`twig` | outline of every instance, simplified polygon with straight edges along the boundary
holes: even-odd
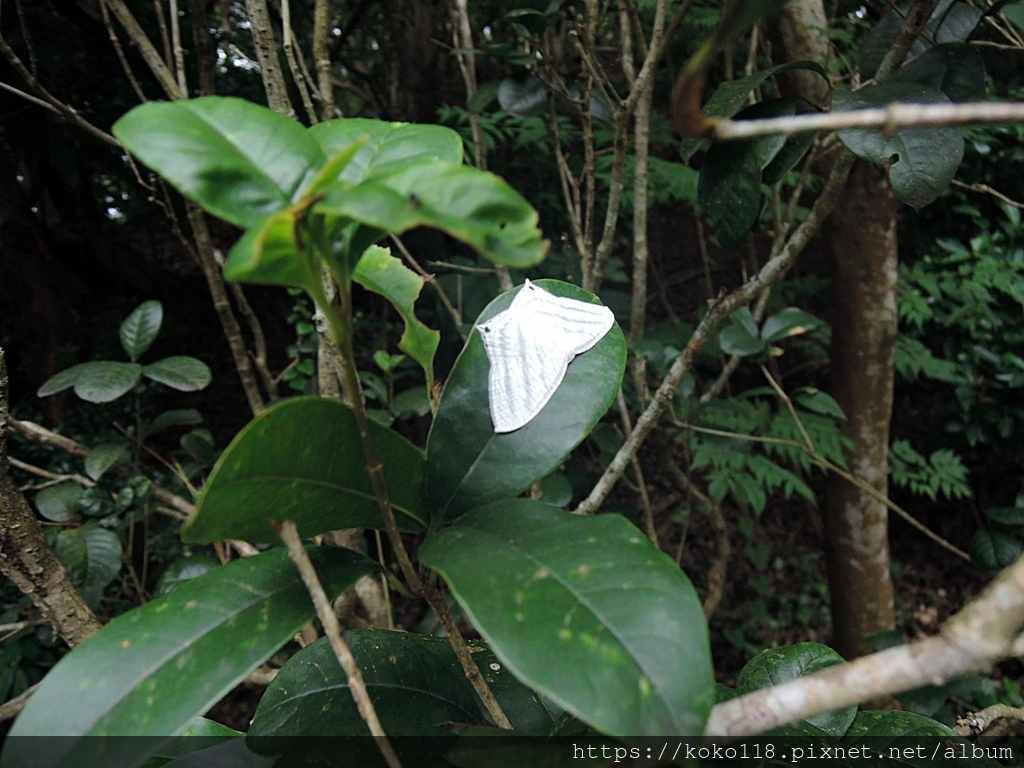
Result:
[[[321,118],[327,120],[337,117],[334,101],[333,84],[331,73],[331,62],[328,44],[330,21],[330,5],[328,0],[315,0],[314,5],[313,51],[314,67],[317,73],[317,91],[321,105]]]
[[[823,713],[920,687],[923,680],[935,686],[970,673],[987,672],[992,664],[1014,655],[1014,643],[1024,619],[1024,560],[1023,556],[1002,572],[978,597],[945,623],[939,635],[890,649],[724,702],[713,709],[706,730],[706,735],[736,737],[760,734]]]
[[[1003,704],[996,704],[977,712],[969,712],[965,716],[958,718],[955,730],[962,736],[974,735],[986,731],[997,719],[1007,719],[1020,723],[1024,723],[1024,708],[1018,707],[1013,707]]]
[[[173,50],[173,57],[177,79],[178,88],[183,95],[187,97],[188,90],[180,30],[180,22],[178,4],[178,0],[169,0],[169,9],[171,25],[171,38]]]
[[[12,431],[31,441],[56,448],[72,455],[84,457],[89,455],[90,449],[84,445],[32,422],[23,421],[10,416],[9,425]],[[194,511],[194,505],[176,494],[153,483],[151,490],[153,497],[162,504],[176,511],[179,515],[186,517]],[[110,471],[127,476],[131,471],[127,468],[116,465]]]
[[[164,59],[152,44],[148,37],[123,0],[101,0],[119,22],[170,100],[175,100],[184,98],[186,94],[181,91],[176,80]]]
[[[800,442],[787,439],[750,435],[698,426],[677,421],[679,427],[706,434],[759,443],[789,446],[805,452],[813,463],[825,470],[833,472],[898,515],[929,538],[961,559],[970,561],[969,555],[925,526],[905,510],[868,483],[821,456]]]
[[[1013,199],[985,184],[979,183],[965,183],[955,179],[951,181],[953,185],[972,191],[988,194],[1000,200],[1013,207],[1024,210],[1024,204]]]
[[[15,718],[24,708],[30,698],[42,683],[37,683],[1,705],[0,706],[0,722],[8,721]]]
[[[78,112],[49,93],[26,67],[4,38],[0,34],[0,51],[23,80],[55,111],[96,138],[115,147],[121,146],[117,139],[98,128],[81,116]],[[28,99],[33,103],[40,101],[12,87],[5,86],[6,90]]]
[[[340,625],[313,565],[306,551],[293,521],[287,520],[280,525],[278,532],[310,595],[321,623],[335,655],[348,679],[348,688],[357,706],[360,715],[368,727],[390,768],[401,768],[401,763],[381,725],[371,698],[350,647],[342,635]]]
[[[301,50],[297,58],[295,49],[298,45],[298,41],[292,30],[291,21],[290,4],[289,0],[281,0],[282,38],[284,51],[290,74],[299,92],[307,117],[311,124],[316,124],[318,119],[307,85],[299,64],[301,56]],[[319,13],[319,3],[315,10]]]
[[[654,521],[652,507],[644,475],[638,460],[634,457],[632,465],[637,482],[637,489],[643,513],[642,517],[646,534],[651,542],[656,547],[660,547],[657,532]],[[616,398],[625,434],[629,435],[633,429],[627,404],[621,387]]]
[[[847,179],[854,160],[852,153],[846,152],[837,160],[827,182],[805,219],[792,233],[778,255],[768,260],[759,273],[713,305],[698,325],[686,346],[680,353],[629,436],[588,496],[574,511],[578,514],[594,514],[605,500],[631,459],[654,427],[664,410],[672,400],[679,385],[691,366],[695,355],[723,325],[731,313],[747,303],[782,276],[831,212]]]
[[[391,239],[403,257],[416,273],[420,275],[436,292],[441,302],[452,318],[457,328],[461,328],[463,320],[461,314],[452,303],[441,285],[419,264],[406,247],[399,236],[391,234]],[[440,262],[430,262],[434,264],[444,264]]]
[[[775,135],[791,136],[798,133],[823,130],[841,130],[857,128],[875,128],[891,133],[902,128],[956,126],[979,124],[1024,124],[1024,102],[962,102],[953,104],[894,103],[884,107],[806,114],[758,120],[740,120],[722,119],[713,123],[706,138],[718,141],[742,140]]]
[[[40,485],[39,487],[49,486],[63,482],[73,482],[85,488],[90,488],[95,486],[95,482],[89,478],[83,476],[79,474],[66,474],[56,473],[19,460],[13,457],[8,457],[8,461],[10,465],[27,473],[46,478],[52,482]]]
[[[703,608],[706,619],[710,619],[717,609],[723,596],[727,569],[731,553],[728,526],[719,503],[702,492],[696,485],[676,463],[671,451],[664,451],[664,465],[677,483],[702,502],[707,510],[717,538],[717,550],[708,573],[708,591],[703,602]]]
[[[249,21],[254,45],[260,65],[260,73],[267,99],[268,106],[275,111],[294,118],[295,113],[290,101],[277,53],[276,43],[266,0],[245,0],[245,6]]]

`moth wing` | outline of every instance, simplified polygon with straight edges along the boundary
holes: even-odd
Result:
[[[500,323],[494,322],[499,316],[480,327],[481,333],[490,362],[488,386],[491,416],[495,433],[512,432],[527,424],[542,410],[559,386],[574,355],[559,348],[550,348],[547,342],[547,332],[542,319],[528,313],[515,313]]]
[[[545,329],[544,334],[550,344],[574,356],[589,350],[608,333],[614,323],[614,315],[608,307],[565,297],[556,296],[537,288],[539,292],[530,308],[531,314],[539,319]]]

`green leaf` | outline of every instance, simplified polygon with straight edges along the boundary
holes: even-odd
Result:
[[[289,640],[315,614],[310,598],[285,549],[276,550],[233,561],[109,622],[99,632],[72,650],[52,669],[12,727],[11,736],[171,736],[178,733]],[[60,768],[84,765],[102,749],[104,764],[127,768],[141,765],[163,742],[156,738],[143,742],[137,739],[8,739],[0,763],[0,768],[39,764]],[[360,553],[337,548],[316,548],[309,554],[331,599],[378,566]],[[87,692],[88,706],[83,706],[83,691]]]
[[[87,370],[93,363],[82,363],[59,372],[45,381],[37,391],[37,396],[44,397],[52,395],[70,388],[74,386],[83,370]]]
[[[751,142],[726,142],[711,146],[704,159],[698,180],[698,198],[702,209],[715,227],[718,239],[723,247],[730,248],[739,245],[757,222],[760,214],[762,174],[756,151]]]
[[[573,488],[569,479],[561,473],[552,473],[540,481],[540,500],[549,505],[564,508],[571,503],[573,496]]]
[[[182,731],[180,735],[185,736],[227,739],[245,735],[241,732],[220,723],[203,717],[198,717],[189,723]]]
[[[845,145],[859,157],[888,168],[893,190],[901,200],[915,208],[920,208],[932,201],[949,186],[963,157],[964,146],[962,129],[954,127],[937,128],[903,128],[888,136],[875,129],[846,129],[837,134]],[[950,104],[949,98],[936,89],[914,83],[890,82],[853,92],[842,88],[833,93],[833,111],[838,112],[889,105],[895,102]]]
[[[94,403],[103,403],[110,402],[133,390],[140,383],[143,367],[136,363],[127,363],[111,361],[96,361],[75,366],[78,371],[74,386],[75,394],[82,399]]]
[[[104,588],[114,580],[121,568],[123,551],[120,539],[117,534],[93,522],[79,527],[60,531],[55,542],[54,550],[74,583],[78,586],[85,600],[93,607],[98,603]]]
[[[238,98],[210,96],[186,101],[150,102],[134,108],[114,124],[113,133],[129,151],[168,181],[184,195],[212,213],[243,229],[253,227],[299,198],[304,189],[327,160],[318,143],[297,121],[266,108]]]
[[[257,543],[278,541],[272,522],[293,519],[304,537],[343,528],[384,526],[369,477],[354,415],[348,407],[332,399],[301,397],[275,404],[251,421],[225,450],[212,471],[194,511],[181,530],[185,541],[205,543],[237,538]],[[425,521],[422,498],[424,458],[421,451],[395,432],[371,422],[370,433],[383,467],[384,477],[400,530],[421,531]]]
[[[476,506],[517,494],[555,469],[575,446],[587,436],[610,405],[620,387],[625,364],[625,339],[617,324],[593,348],[573,360],[560,387],[537,416],[524,427],[511,433],[495,434],[489,413],[488,390],[489,363],[478,331],[474,329],[447,379],[427,443],[427,493],[433,514],[449,519]],[[555,280],[540,280],[535,283],[554,294],[596,303],[595,297],[581,289]],[[516,293],[514,289],[494,299],[476,320],[481,323],[508,307]]]
[[[362,118],[348,118],[319,123],[308,130],[311,136],[318,142],[326,156],[332,156],[361,139],[365,140],[341,172],[339,180],[356,184],[394,174],[414,166],[437,161],[460,163],[463,157],[462,140],[456,132],[442,126],[391,122]]]
[[[1012,527],[1024,526],[1024,508],[1020,507],[990,507],[985,510],[985,515],[990,519],[999,524]],[[37,494],[37,507],[39,503]]]
[[[748,662],[737,676],[736,690],[742,694],[777,685],[818,671],[845,662],[841,655],[824,645],[816,642],[806,642],[763,651]],[[853,706],[809,718],[806,722],[835,737],[842,737],[856,716],[857,707]]]
[[[787,173],[795,167],[806,154],[815,139],[815,132],[805,132],[788,138],[783,146],[772,160],[764,169],[762,177],[763,184],[773,185],[783,179]]]
[[[835,399],[827,393],[812,387],[808,387],[795,394],[793,398],[797,405],[809,411],[841,420],[846,420],[846,415]]]
[[[782,310],[768,318],[761,329],[761,337],[766,343],[771,344],[793,336],[805,333],[819,327],[822,323],[814,315],[794,307],[790,307]]]
[[[154,418],[149,424],[145,432],[147,437],[173,426],[186,426],[199,424],[203,421],[202,416],[198,410],[190,408],[185,409],[174,409],[163,412]]]
[[[748,105],[750,94],[763,84],[780,73],[796,69],[804,69],[817,73],[827,81],[828,75],[821,65],[813,61],[803,60],[775,66],[746,77],[726,82],[718,87],[701,110],[703,114],[709,117],[732,117]]]
[[[34,499],[36,508],[41,516],[53,522],[66,522],[74,518],[78,504],[84,492],[84,488],[73,482],[63,482],[42,489],[36,494]]]
[[[477,697],[447,640],[400,632],[380,630],[347,631],[346,637],[387,735],[392,736],[450,736],[452,723],[479,725],[491,723],[485,709]],[[275,745],[267,739],[281,736],[306,737],[370,735],[348,688],[348,680],[325,637],[320,639],[291,658],[268,688],[253,719],[246,741],[258,752]],[[471,643],[472,657],[518,733],[545,734],[554,727],[553,719],[538,696],[515,679],[482,643]]]
[[[716,144],[709,148],[701,168],[698,184],[698,197],[702,208],[718,229],[718,239],[726,248],[738,245],[757,222],[762,206],[762,170],[769,166],[785,146],[787,140],[781,136],[769,136],[748,141]],[[734,117],[738,120],[761,119],[795,114],[796,100],[788,98],[766,100],[745,108]]]
[[[392,256],[389,249],[372,246],[361,256],[353,275],[353,280],[369,290],[386,298],[399,313],[404,321],[404,331],[399,343],[400,348],[420,364],[424,371],[428,389],[433,383],[433,361],[440,339],[440,333],[419,321],[415,314],[415,302],[423,287],[424,279],[402,264],[400,260]]]
[[[928,86],[942,92],[953,102],[971,101],[976,100],[986,93],[985,66],[981,53],[973,46],[960,43],[946,43],[932,47],[900,69],[895,79],[899,81],[913,82]]]
[[[730,355],[736,355],[744,357],[762,353],[766,347],[765,343],[759,336],[757,325],[749,309],[744,307],[735,312],[730,318],[730,324],[721,331],[719,338],[719,343],[723,352]]]
[[[982,526],[976,531],[969,544],[968,550],[974,563],[981,569],[989,573],[996,573],[1011,564],[1021,555],[1022,549],[1021,541],[1002,530],[991,526]]]
[[[209,385],[212,377],[209,367],[204,363],[196,358],[188,356],[172,356],[146,366],[142,372],[147,378],[170,387],[175,390],[188,392],[200,390]]]
[[[185,583],[209,572],[220,566],[219,560],[211,554],[198,554],[185,557],[181,557],[173,561],[160,577],[153,594],[157,597],[166,594]]]
[[[130,448],[125,442],[103,444],[90,448],[89,452],[84,461],[85,470],[87,475],[94,480],[98,480],[112,466],[130,455]]]
[[[339,217],[348,218],[390,233],[400,233],[417,226],[427,226],[439,229],[466,243],[494,262],[516,268],[523,268],[537,264],[545,257],[549,246],[538,226],[538,214],[523,197],[498,176],[464,165],[440,162],[412,166],[396,174],[353,187],[337,184],[329,188],[315,210]]]
[[[669,557],[653,546],[634,526],[615,514],[584,518],[528,499],[508,499],[473,511],[428,540],[420,547],[420,560],[443,575],[463,609],[497,655],[519,679],[604,734],[637,736],[701,734],[715,696],[707,629],[701,605],[689,580]]]
[[[543,82],[535,76],[529,76],[524,80],[508,77],[502,80],[498,88],[497,96],[501,108],[510,114],[520,117],[532,117],[545,114],[547,110],[547,98],[548,92]]]
[[[305,210],[305,206],[292,206],[278,212],[247,230],[231,249],[223,269],[225,279],[232,281],[298,287],[313,295],[319,292],[320,273],[309,250],[295,238],[298,223]]]
[[[142,303],[122,322],[119,333],[122,346],[132,362],[136,362],[151,346],[159,332],[163,321],[163,311],[162,304],[154,299]]]

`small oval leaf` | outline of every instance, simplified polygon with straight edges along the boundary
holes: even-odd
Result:
[[[149,348],[156,339],[163,321],[163,308],[161,302],[154,300],[150,300],[139,305],[122,323],[119,330],[120,339],[122,346],[132,362],[136,362]]]
[[[172,356],[146,366],[142,372],[147,378],[170,387],[175,390],[188,392],[202,389],[209,385],[212,375],[209,367],[204,363],[196,358],[189,356]]]
[[[97,361],[76,366],[79,370],[74,386],[75,393],[84,400],[95,403],[103,403],[110,402],[129,392],[137,386],[141,379],[143,368],[140,364],[109,361]]]

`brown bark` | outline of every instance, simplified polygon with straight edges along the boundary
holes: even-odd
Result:
[[[42,529],[28,503],[9,475],[7,462],[8,380],[3,351],[0,348],[0,571],[14,582],[24,593],[30,597],[46,619],[70,646],[74,646],[98,630],[101,625],[71,581],[65,569],[45,540]]]
[[[857,161],[843,195],[827,225],[826,238],[832,269],[832,343],[830,390],[848,417],[841,430],[854,444],[847,456],[850,471],[885,495],[887,491],[889,430],[892,404],[897,323],[898,252],[896,230],[898,208],[884,169]],[[834,647],[848,659],[871,652],[867,639],[871,634],[894,627],[893,585],[891,581],[886,507],[834,474],[827,481],[823,508],[826,538],[825,548],[834,626]]]

